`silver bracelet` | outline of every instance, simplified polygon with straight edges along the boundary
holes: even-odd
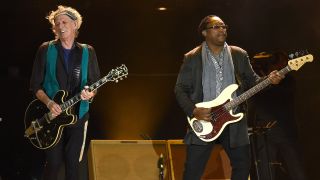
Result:
[[[49,100],[49,101],[46,106],[47,106],[48,109],[50,104],[51,103],[53,102],[53,100]]]

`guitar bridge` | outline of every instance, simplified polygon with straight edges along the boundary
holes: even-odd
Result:
[[[41,127],[37,120],[34,121],[32,121],[30,126],[26,129],[25,134],[25,135],[23,136],[28,137],[33,134],[37,132],[42,129],[42,125]]]

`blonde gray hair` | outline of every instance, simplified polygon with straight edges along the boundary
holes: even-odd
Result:
[[[61,5],[59,5],[57,10],[53,11],[51,11],[47,17],[46,17],[52,26],[52,30],[56,37],[57,39],[58,35],[54,29],[55,23],[54,21],[57,16],[62,15],[66,15],[71,19],[76,22],[77,25],[76,36],[77,37],[80,28],[83,21],[82,22],[82,17],[79,12],[75,9],[74,8]]]

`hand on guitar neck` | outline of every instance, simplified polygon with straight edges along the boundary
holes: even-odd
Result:
[[[95,96],[96,92],[96,90],[92,91],[89,89],[89,86],[84,86],[84,88],[81,92],[80,96],[82,100],[89,100]]]
[[[279,84],[282,79],[284,79],[285,76],[282,74],[281,74],[276,70],[273,71],[269,73],[271,74],[268,75],[269,81],[270,79],[271,84]]]

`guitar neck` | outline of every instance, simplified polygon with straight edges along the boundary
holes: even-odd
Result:
[[[224,107],[228,110],[230,110],[234,108],[242,103],[260,91],[266,87],[271,84],[271,82],[269,78],[266,78],[266,79],[259,83],[242,94],[226,104],[225,105]],[[283,75],[284,75],[291,71],[290,67],[288,66],[287,66],[279,71],[279,73]]]
[[[78,94],[61,104],[60,105],[60,106],[62,110],[63,111],[64,111],[71,107],[80,101],[81,101],[81,93],[78,93]],[[93,91],[97,89],[107,82],[109,81],[107,76],[105,76],[93,84],[89,86],[89,91]]]

